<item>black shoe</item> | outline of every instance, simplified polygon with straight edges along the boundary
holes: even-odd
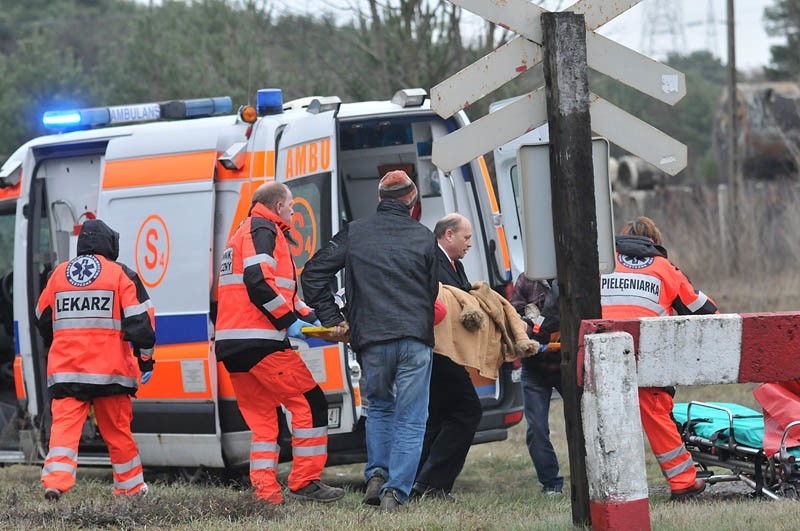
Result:
[[[45,500],[50,501],[58,501],[62,494],[60,490],[53,488],[46,488],[44,495]]]
[[[369,505],[377,506],[381,504],[381,498],[380,493],[386,481],[380,474],[375,474],[371,476],[366,485],[365,494],[362,503]]]
[[[689,499],[694,497],[698,495],[704,491],[706,487],[705,481],[697,479],[694,485],[684,489],[675,490],[671,491],[671,500],[676,501],[681,501]]]
[[[387,512],[393,512],[397,510],[401,505],[396,496],[395,490],[391,488],[385,489],[385,491],[381,499],[380,504],[380,510]]]
[[[289,490],[287,494],[287,498],[303,501],[313,501],[321,503],[330,503],[340,499],[345,495],[344,489],[330,486],[318,480],[314,480],[304,487],[297,490]]]

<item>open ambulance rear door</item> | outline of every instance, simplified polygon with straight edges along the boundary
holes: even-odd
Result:
[[[20,447],[28,462],[45,459],[50,429],[50,402],[46,374],[48,350],[38,332],[35,322],[35,306],[54,266],[75,256],[77,244],[77,226],[97,212],[98,193],[107,145],[111,138],[125,134],[121,129],[110,133],[80,132],[41,137],[22,146],[18,152],[22,161],[22,189],[16,217],[14,285],[14,314],[17,324],[15,332],[24,383],[22,391],[28,417],[20,425]],[[79,451],[79,464],[103,464],[108,462],[107,449],[93,429],[89,420]]]
[[[524,269],[524,252],[522,234],[522,221],[523,211],[517,162],[517,153],[521,144],[547,142],[549,138],[547,125],[542,126],[495,149],[493,153],[500,207],[503,213],[505,233],[507,239],[512,271],[512,282],[515,282],[518,276]],[[503,102],[491,105],[492,112],[502,106]]]
[[[18,409],[23,408],[25,396],[18,333],[19,323],[14,317],[14,296],[15,221],[21,189],[22,169],[22,155],[17,151],[0,169],[0,461],[5,462],[20,460],[19,440],[15,430],[6,428],[8,424],[16,421]]]
[[[290,186],[294,199],[292,234],[297,243],[292,250],[299,278],[305,264],[317,249],[326,244],[339,229],[340,214],[337,163],[337,109],[307,115],[288,123],[278,137],[276,178]],[[328,425],[330,434],[345,434],[354,430],[361,413],[361,405],[359,385],[360,370],[353,354],[346,345],[310,338],[305,341],[291,339],[299,348],[300,355],[325,393],[328,403]],[[337,444],[348,445],[342,436],[329,441],[329,453],[335,453]]]

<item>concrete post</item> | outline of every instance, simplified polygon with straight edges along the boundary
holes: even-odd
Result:
[[[591,523],[594,530],[650,530],[649,506],[642,426],[640,418],[634,344],[632,335],[622,332],[585,335],[585,367],[584,390],[581,402],[583,426],[586,448],[586,466],[589,491]]]

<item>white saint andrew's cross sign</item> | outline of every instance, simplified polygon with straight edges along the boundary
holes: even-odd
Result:
[[[447,118],[528,70],[543,68],[542,31],[540,17],[546,10],[528,0],[449,0],[455,4],[520,35],[431,89],[431,106],[441,117]],[[580,0],[564,10],[584,15],[587,30],[586,35],[587,62],[589,67],[670,105],[677,103],[686,93],[684,74],[595,33],[596,29],[640,2],[642,0]],[[443,171],[450,171],[485,153],[547,122],[545,88],[541,86],[503,108],[435,141],[431,160]],[[592,130],[629,152],[639,156],[670,175],[675,175],[687,165],[687,146],[590,92],[590,114]]]

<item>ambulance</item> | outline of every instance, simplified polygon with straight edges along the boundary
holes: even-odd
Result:
[[[46,456],[51,418],[46,380],[47,350],[34,326],[35,305],[50,273],[57,264],[74,257],[81,223],[98,217],[120,233],[120,261],[137,271],[156,308],[156,365],[152,379],[137,392],[132,427],[144,466],[189,470],[235,470],[248,464],[251,434],[238,409],[228,373],[214,357],[214,324],[218,270],[227,240],[247,214],[254,188],[272,179],[287,183],[295,199],[292,233],[298,243],[292,250],[299,272],[310,257],[345,224],[376,211],[378,179],[388,170],[403,169],[416,181],[420,194],[422,222],[431,228],[445,214],[458,211],[472,220],[474,246],[464,259],[468,278],[487,280],[496,290],[506,289],[513,275],[502,220],[483,157],[445,174],[431,163],[432,141],[468,123],[463,113],[445,121],[432,112],[424,89],[399,90],[390,101],[343,103],[336,97],[310,97],[284,103],[279,89],[258,90],[255,106],[243,106],[234,114],[230,98],[212,98],[46,112],[42,121],[56,132],[31,140],[15,151],[0,169],[0,449],[0,463],[38,463]],[[328,399],[329,465],[365,461],[364,420],[369,411],[360,394],[362,374],[356,354],[345,345],[312,339],[293,342]],[[474,442],[502,440],[523,415],[518,371],[506,363],[496,381],[472,375],[485,412]],[[80,464],[109,464],[107,450],[91,417],[84,427],[79,453]],[[291,459],[290,434],[284,421],[281,430],[282,461]]]

